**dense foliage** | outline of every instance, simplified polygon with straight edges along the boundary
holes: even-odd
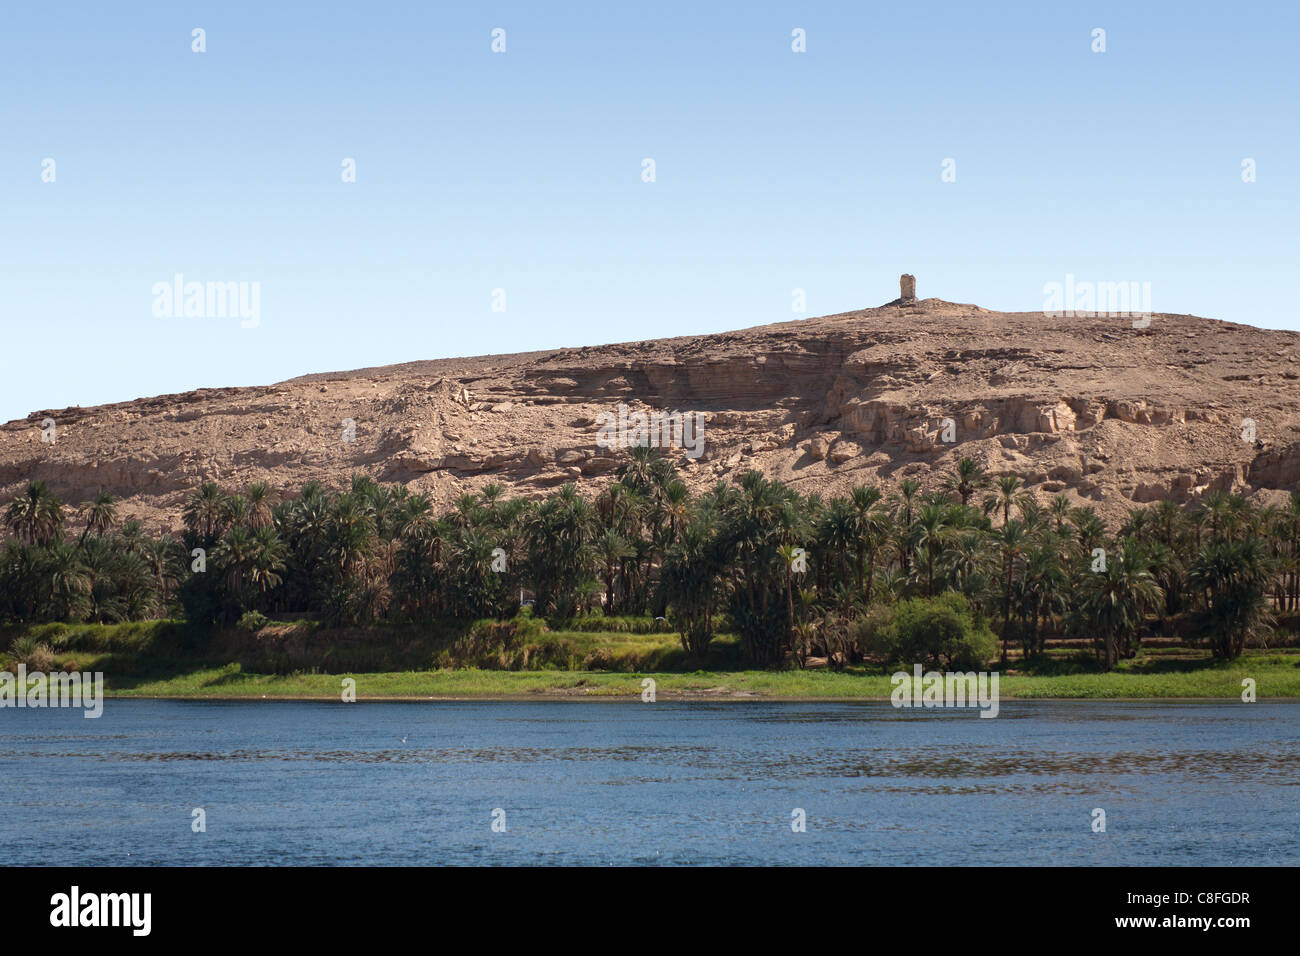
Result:
[[[919,664],[928,669],[967,670],[983,668],[996,653],[996,639],[986,621],[961,593],[947,591],[933,598],[915,598],[902,600],[891,612],[881,615],[869,615],[859,628],[863,648],[887,663],[902,666]]]
[[[505,497],[497,484],[458,498],[453,509],[439,515],[426,495],[357,475],[343,490],[312,483],[283,501],[264,483],[236,491],[206,482],[186,501],[180,535],[150,537],[136,520],[121,521],[112,495],[102,492],[72,515],[39,481],[3,512],[13,536],[0,552],[0,622],[119,621],[180,614],[193,624],[224,627],[296,611],[339,625],[513,616],[530,600],[536,614],[562,620],[589,614],[666,617],[687,652],[702,659],[720,626],[735,631],[750,662],[762,667],[823,655],[835,667],[859,658],[872,642],[892,641],[898,653],[948,662],[979,657],[991,624],[1005,660],[1012,646],[1033,658],[1052,634],[1091,637],[1104,667],[1135,654],[1143,633],[1187,626],[1219,657],[1231,658],[1268,633],[1275,611],[1296,611],[1300,602],[1300,493],[1283,509],[1256,506],[1241,496],[1212,491],[1187,508],[1166,500],[1134,511],[1111,532],[1092,508],[1072,506],[1062,495],[1041,506],[1013,475],[991,477],[966,458],[928,490],[909,478],[891,496],[866,485],[829,500],[799,492],[756,471],[692,497],[667,458],[637,446],[605,489],[589,500],[568,484],[541,501]]]

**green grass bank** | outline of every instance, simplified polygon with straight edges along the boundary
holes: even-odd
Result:
[[[357,699],[457,699],[638,698],[644,677],[653,677],[659,699],[825,699],[886,700],[892,688],[889,672],[878,666],[765,670],[744,669],[735,637],[721,635],[704,663],[686,658],[674,633],[644,619],[588,620],[568,629],[548,630],[538,621],[482,622],[461,627],[328,630],[310,622],[273,622],[255,632],[231,631],[197,635],[181,622],[154,621],[112,625],[51,624],[0,630],[0,667],[12,670],[21,658],[30,669],[102,671],[110,697],[212,699],[340,699],[344,678],[354,679]],[[1042,661],[988,667],[999,672],[1002,699],[1240,699],[1243,679],[1254,679],[1259,699],[1300,697],[1300,648],[1252,649],[1234,662],[1213,661],[1204,649],[1152,645],[1103,674],[1079,646],[1052,647]]]

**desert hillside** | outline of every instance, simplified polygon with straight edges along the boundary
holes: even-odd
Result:
[[[995,473],[1017,473],[1042,497],[1061,491],[1113,518],[1137,503],[1168,497],[1185,502],[1212,487],[1270,498],[1300,482],[1300,407],[1296,392],[1300,335],[1182,315],[1156,315],[1144,330],[1123,317],[1053,318],[1040,313],[1003,313],[933,298],[727,333],[530,353],[439,360],[308,376],[262,387],[205,389],[97,407],[41,410],[0,427],[0,494],[11,499],[31,479],[43,479],[65,502],[78,503],[103,488],[122,498],[121,514],[142,518],[150,528],[177,526],[184,497],[206,478],[234,486],[261,479],[290,494],[311,479],[338,485],[355,471],[429,492],[440,505],[491,482],[532,497],[571,480],[587,492],[608,480],[624,452],[597,445],[597,419],[602,412],[667,410],[704,413],[703,453],[695,460],[670,450],[694,491],[756,468],[799,489],[828,495],[865,482],[891,488],[904,478],[926,479],[964,455]],[[55,443],[42,440],[44,420],[55,421]],[[1243,438],[1243,419],[1254,421],[1255,439]],[[354,420],[354,440],[346,441],[344,419]]]

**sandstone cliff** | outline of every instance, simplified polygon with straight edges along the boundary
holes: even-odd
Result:
[[[624,403],[631,409],[705,412],[704,451],[695,461],[672,449],[687,482],[697,490],[755,467],[806,492],[830,494],[867,481],[891,488],[905,477],[927,479],[962,455],[976,458],[993,473],[1016,472],[1043,498],[1060,490],[1114,518],[1134,504],[1169,497],[1185,502],[1212,487],[1274,497],[1300,482],[1300,335],[1181,315],[1157,315],[1145,330],[1122,318],[1051,318],[1039,313],[1003,313],[936,300],[900,300],[879,308],[711,335],[468,359],[449,359],[309,376],[259,388],[212,388],[92,408],[45,409],[0,427],[0,493],[7,501],[30,479],[44,479],[63,500],[75,505],[103,487],[124,499],[120,511],[153,527],[177,526],[184,497],[204,478],[235,486],[262,479],[291,494],[310,479],[339,484],[355,471],[427,491],[442,504],[493,481],[513,492],[536,496],[569,480],[590,492],[608,479],[623,453],[597,445],[597,417]],[[55,443],[41,440],[44,419],[55,420]]]

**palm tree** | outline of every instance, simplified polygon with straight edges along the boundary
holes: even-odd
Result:
[[[504,486],[496,482],[490,482],[481,489],[480,493],[487,516],[487,521],[495,527],[499,521],[498,509],[503,500]]]
[[[259,546],[252,532],[244,524],[235,524],[227,530],[214,548],[212,556],[217,566],[223,574],[225,585],[229,593],[239,604],[242,611],[244,601],[245,591]]]
[[[331,509],[325,534],[324,549],[329,564],[333,569],[336,581],[340,585],[359,576],[367,557],[373,549],[376,539],[375,518],[360,497],[354,493],[347,493],[336,498]]]
[[[786,629],[787,639],[793,634],[795,624],[793,595],[795,590],[794,581],[796,553],[798,549],[792,544],[782,544],[776,549],[783,567],[784,585],[787,612]]]
[[[1132,539],[1124,539],[1114,560],[1107,561],[1104,570],[1085,572],[1080,583],[1081,609],[1082,617],[1098,636],[1100,655],[1105,670],[1111,670],[1118,659],[1121,641],[1139,633],[1146,612],[1155,608],[1162,596],[1159,586],[1144,561],[1141,550]]]
[[[1001,637],[1002,650],[1001,660],[1004,665],[1008,658],[1007,653],[1010,634],[1011,600],[1015,568],[1017,560],[1029,542],[1023,523],[1018,520],[1010,519],[994,532],[994,538],[1001,557],[1003,601],[1003,623]]]
[[[614,581],[624,560],[636,552],[620,534],[608,528],[595,542],[595,549],[605,587],[605,615],[613,615],[615,611]]]
[[[1283,514],[1281,532],[1285,536],[1288,543],[1288,555],[1286,561],[1287,578],[1289,582],[1286,588],[1287,598],[1284,610],[1293,611],[1300,608],[1300,492],[1292,492]]]
[[[1221,537],[1221,533],[1229,521],[1229,497],[1227,493],[1221,490],[1215,489],[1207,492],[1202,500],[1201,509],[1209,523],[1211,532],[1211,538],[1216,541]]]
[[[1225,530],[1229,537],[1235,537],[1239,531],[1243,533],[1248,533],[1254,529],[1256,515],[1250,502],[1242,494],[1231,494],[1228,498],[1226,509],[1226,519]]]
[[[918,514],[916,525],[917,530],[916,547],[924,552],[926,568],[926,595],[932,597],[934,594],[934,575],[936,563],[945,548],[952,542],[952,530],[949,526],[949,510],[943,506],[932,504],[923,505]]]
[[[252,507],[247,498],[239,494],[226,496],[223,523],[226,528],[241,526],[251,530],[251,517]]]
[[[116,507],[116,500],[112,494],[101,488],[93,501],[83,502],[80,510],[85,516],[86,524],[80,539],[82,544],[92,531],[99,535],[106,535],[117,523],[118,519]]]
[[[895,521],[894,536],[898,552],[899,563],[904,575],[910,573],[912,554],[914,549],[913,528],[914,517],[921,485],[913,479],[904,479],[900,483],[898,492],[892,497],[895,502],[894,517]]]
[[[952,545],[945,554],[943,569],[947,584],[973,600],[987,590],[994,573],[984,534],[980,529],[967,528],[955,531]]]
[[[46,547],[40,560],[39,571],[45,582],[44,593],[51,620],[83,619],[88,610],[87,596],[91,587],[91,581],[79,550],[61,539]]]
[[[36,507],[39,495],[35,487],[37,483],[33,482],[29,486],[27,495],[14,498],[9,505],[6,512],[6,522],[21,541],[31,543],[34,538],[34,527],[36,520]]]
[[[759,471],[752,470],[742,475],[734,494],[725,493],[721,496],[727,505],[725,536],[738,559],[732,572],[732,609],[740,634],[743,649],[751,661],[763,665],[774,663],[782,657],[781,645],[788,635],[789,614],[781,612],[777,604],[784,596],[788,566],[782,567],[777,548],[783,544],[794,545],[780,539],[792,531],[783,507],[791,493],[781,483],[769,480]]]
[[[405,515],[402,496],[405,492],[404,487],[400,493],[391,487],[370,482],[362,494],[362,499],[366,508],[374,519],[375,533],[380,542],[391,543],[399,536]],[[490,507],[480,507],[476,509],[478,520],[490,528],[494,519],[494,513]]]
[[[852,488],[850,494],[855,516],[855,533],[856,579],[857,589],[868,601],[871,597],[877,551],[888,537],[888,518],[876,507],[883,497],[879,487],[859,485]]]
[[[102,536],[94,536],[80,545],[81,562],[88,584],[85,593],[87,604],[86,617],[100,624],[124,620],[128,615],[126,592],[130,580],[142,571],[142,563],[137,557],[118,552],[110,541]]]
[[[153,576],[158,597],[160,612],[166,613],[171,591],[179,577],[178,564],[179,543],[168,534],[156,539],[145,539],[141,550],[147,566]]]
[[[898,564],[891,564],[880,571],[877,586],[877,590],[889,604],[895,604],[905,596],[907,589],[907,579]]]
[[[685,520],[689,512],[690,498],[689,491],[685,483],[679,479],[674,479],[665,486],[662,503],[664,512],[668,519],[668,533],[665,545],[669,547],[676,541],[678,530]]]
[[[187,529],[201,541],[211,543],[218,537],[223,528],[229,496],[216,482],[203,482],[196,493],[190,497],[183,509],[182,519]]]
[[[822,515],[817,535],[819,550],[829,556],[834,555],[834,577],[837,582],[844,582],[848,577],[848,553],[857,545],[857,517],[849,499],[837,497],[831,499]]]
[[[647,444],[641,444],[628,447],[629,459],[617,468],[615,475],[623,484],[650,494],[663,487],[676,477],[676,469],[660,450]]]
[[[792,645],[794,652],[794,658],[799,667],[803,668],[812,652],[817,635],[821,628],[823,621],[815,615],[813,609],[817,599],[816,592],[810,588],[799,588],[798,593],[799,614],[796,621],[792,626]],[[830,664],[830,654],[828,650],[827,659]]]
[[[1049,541],[1038,544],[1027,553],[1021,583],[1025,600],[1024,615],[1026,625],[1025,644],[1025,656],[1042,655],[1046,639],[1041,627],[1043,616],[1051,618],[1060,613],[1064,613],[1067,607],[1066,594],[1069,584],[1059,550]]]
[[[431,502],[425,493],[415,493],[409,495],[401,504],[400,535],[402,545],[396,561],[394,584],[400,604],[412,620],[427,620],[444,607],[442,599],[443,584],[442,565],[443,544],[452,534],[451,522],[436,516]]]
[[[668,601],[669,615],[679,633],[684,652],[699,661],[705,660],[713,635],[712,619],[716,603],[721,554],[721,547],[716,537],[717,528],[714,517],[705,509],[682,527],[680,535],[665,557],[661,578]]]
[[[274,493],[267,482],[254,482],[247,486],[245,494],[249,507],[247,522],[251,530],[258,531],[272,524],[272,510],[276,502]]]
[[[267,525],[259,526],[253,533],[254,547],[248,571],[249,585],[256,588],[259,594],[264,595],[278,586],[282,580],[281,573],[285,570],[287,549],[274,528]]]
[[[944,476],[941,485],[945,493],[957,495],[963,508],[967,506],[971,497],[977,492],[988,486],[990,481],[983,467],[970,457],[961,457],[953,469]]]
[[[556,493],[528,512],[523,529],[528,568],[534,582],[537,598],[538,611],[550,610],[559,619],[568,619],[581,610],[588,598],[594,558],[592,539],[598,521],[590,503],[577,494],[575,485],[566,484]]]
[[[206,481],[185,500],[183,540],[151,537],[137,519],[119,522],[118,503],[103,488],[79,509],[85,525],[75,545],[63,539],[64,507],[42,482],[32,481],[1,515],[16,539],[0,546],[0,623],[53,619],[117,621],[168,613],[178,606],[194,621],[226,622],[240,609],[307,611],[333,623],[428,622],[443,614],[510,616],[529,588],[536,595],[538,612],[559,619],[592,611],[603,602],[606,613],[665,616],[679,632],[686,652],[699,660],[709,649],[717,614],[727,609],[748,660],[765,667],[825,650],[837,667],[851,659],[858,618],[869,603],[957,589],[986,617],[1000,618],[1004,662],[1013,640],[1022,640],[1026,658],[1042,654],[1046,639],[1060,630],[1093,636],[1104,667],[1136,654],[1148,615],[1157,612],[1162,633],[1168,620],[1188,610],[1217,657],[1234,657],[1268,632],[1270,603],[1282,612],[1300,607],[1300,492],[1286,508],[1256,507],[1240,495],[1213,492],[1189,511],[1168,500],[1129,512],[1115,540],[1093,507],[1071,507],[1064,494],[1039,507],[1013,475],[1000,476],[982,510],[971,506],[986,478],[970,459],[959,459],[934,489],[903,479],[886,507],[880,489],[862,484],[843,497],[805,496],[755,470],[693,496],[656,449],[630,452],[618,478],[590,500],[568,484],[539,502],[509,497],[498,483],[464,493],[444,512],[426,495],[357,474],[338,492],[309,482],[297,498],[277,502],[266,483],[253,483],[237,495]],[[185,575],[186,551],[205,546],[217,575]],[[792,559],[805,548],[808,576],[798,579]],[[1096,547],[1110,551],[1109,567],[1094,573]],[[508,555],[505,574],[492,567],[496,547]]]
[[[1071,507],[1067,498],[1061,494],[1053,495],[1048,507],[1048,513],[1056,533],[1060,535],[1064,535],[1069,518]]]
[[[1232,659],[1241,655],[1247,641],[1265,634],[1273,619],[1263,592],[1270,573],[1269,561],[1258,538],[1249,537],[1239,541],[1213,541],[1200,551],[1189,570],[1189,583],[1205,595],[1204,606],[1197,616],[1198,629],[1209,639],[1214,657]]]
[[[505,591],[498,573],[492,570],[494,541],[486,529],[462,528],[452,537],[449,560],[450,580],[450,604],[453,615],[464,618],[484,617],[497,614],[500,610]]]
[[[123,550],[129,553],[136,553],[142,551],[150,540],[146,536],[144,528],[140,520],[132,518],[126,520],[122,525],[117,537],[121,543]]]
[[[1163,593],[1161,620],[1162,628],[1166,618],[1175,614],[1180,610],[1185,572],[1185,568],[1177,550],[1161,541],[1157,540],[1145,544],[1149,568],[1160,586]]]
[[[1010,509],[1016,502],[1022,487],[1020,477],[1013,475],[1003,475],[997,477],[995,483],[996,491],[985,499],[986,510],[1002,509],[1002,522],[1004,526],[1010,521]]]
[[[1100,546],[1105,536],[1106,530],[1104,523],[1091,506],[1072,509],[1070,519],[1075,528],[1076,537],[1080,548],[1085,554],[1090,554],[1095,548]]]
[[[432,503],[427,494],[421,492],[409,495],[403,504],[399,528],[399,533],[405,540],[419,542],[427,540],[430,532],[436,520]]]
[[[1144,508],[1129,509],[1125,520],[1121,525],[1118,532],[1120,538],[1132,537],[1141,540],[1146,538],[1151,532],[1153,526],[1151,512]]]
[[[60,538],[64,517],[62,504],[49,490],[45,482],[37,480],[29,483],[26,493],[11,502],[6,514],[6,521],[22,541],[38,545],[46,545]]]

